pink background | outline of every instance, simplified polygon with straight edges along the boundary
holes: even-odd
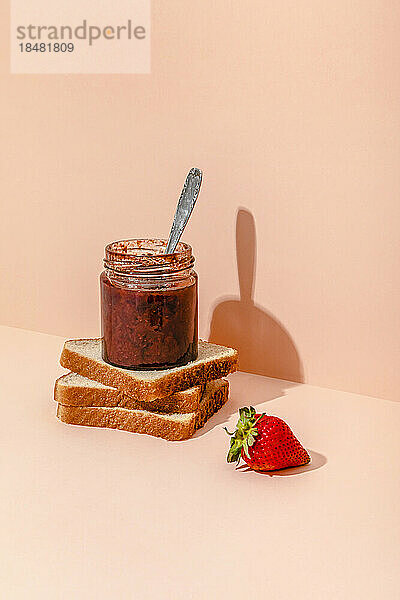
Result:
[[[2,406],[1,420],[0,569],[2,600],[239,600],[398,600],[400,596],[399,560],[400,498],[400,404],[364,396],[241,373],[230,376],[230,400],[191,440],[173,443],[148,436],[107,429],[66,425],[56,420],[52,391],[55,377],[63,371],[57,364],[64,338],[0,326],[0,371]],[[230,431],[236,426],[238,408],[249,403],[249,397],[259,411],[279,416],[287,422],[311,454],[312,462],[304,467],[260,474],[225,462],[229,443],[223,425]]]
[[[1,54],[2,217],[0,227],[1,278],[0,323],[71,337],[98,336],[98,276],[101,270],[104,245],[112,240],[138,236],[166,236],[186,172],[192,165],[204,169],[205,179],[199,202],[184,238],[194,246],[201,287],[200,332],[204,336],[240,347],[243,370],[394,399],[400,384],[399,160],[400,10],[398,2],[363,0],[353,2],[237,1],[152,2],[152,73],[148,75],[9,75],[9,55]],[[2,36],[6,48],[9,37],[9,16],[2,4]],[[236,248],[241,282],[240,301]]]

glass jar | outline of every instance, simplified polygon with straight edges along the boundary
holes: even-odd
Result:
[[[123,241],[117,241],[106,246],[104,263],[105,269],[100,277],[101,300],[102,348],[103,360],[119,367],[139,370],[164,369],[183,365],[197,358],[198,340],[198,320],[197,275],[193,269],[194,259],[190,245],[180,242],[173,254],[164,254],[167,242],[159,239],[134,239]]]

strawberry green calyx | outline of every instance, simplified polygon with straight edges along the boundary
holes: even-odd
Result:
[[[255,438],[258,434],[258,430],[256,426],[257,422],[264,416],[264,413],[256,416],[256,410],[252,407],[244,407],[239,410],[239,419],[234,433],[229,432],[225,426],[224,430],[231,436],[230,447],[227,457],[227,463],[238,462],[240,461],[242,448],[246,456],[250,458],[249,453],[249,448],[254,444]]]

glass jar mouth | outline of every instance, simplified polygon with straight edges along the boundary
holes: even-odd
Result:
[[[194,259],[191,246],[183,242],[179,242],[174,253],[168,254],[164,254],[168,241],[165,239],[149,238],[151,239],[139,238],[141,239],[132,239],[115,241],[107,245],[105,249],[105,257],[104,262],[105,268],[122,275],[131,275],[144,276],[176,273],[193,267]]]

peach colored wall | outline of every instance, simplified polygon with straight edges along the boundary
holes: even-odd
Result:
[[[400,5],[394,1],[226,0],[152,1],[152,75],[9,76],[8,57],[3,51],[1,60],[2,186],[0,323],[70,336],[98,335],[98,278],[105,243],[122,237],[166,236],[186,170],[195,165],[203,168],[205,177],[200,200],[184,238],[194,246],[201,287],[200,328],[202,335],[237,344],[241,350],[243,369],[362,393],[396,399],[400,385],[399,163],[400,159]],[[2,40],[8,40],[8,15],[3,3]],[[236,262],[236,245],[240,270],[241,300]]]

